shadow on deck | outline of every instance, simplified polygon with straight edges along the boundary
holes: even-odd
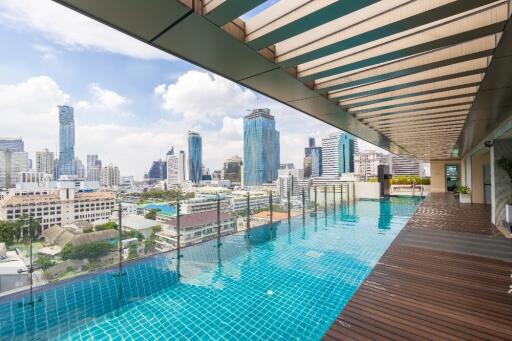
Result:
[[[507,293],[512,287],[512,241],[502,237],[490,222],[490,208],[485,204],[461,204],[450,194],[431,194],[418,208],[416,212],[368,277],[324,336],[326,340],[392,339],[435,340],[472,339],[477,340],[512,340],[512,295]]]

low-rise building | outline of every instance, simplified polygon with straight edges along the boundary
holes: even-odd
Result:
[[[183,214],[190,214],[207,211],[213,210],[217,210],[217,200],[216,196],[205,196],[197,198],[189,199],[182,202],[180,206],[180,212]],[[220,208],[223,212],[228,208],[229,204],[226,199],[220,199]]]
[[[15,251],[6,251],[5,244],[0,243],[0,293],[20,288],[28,285],[28,274],[26,265],[21,256]]]
[[[203,212],[190,214],[180,216],[180,230],[181,238],[180,242],[182,247],[194,244],[214,238],[217,234],[217,211],[207,211]],[[162,215],[157,215],[157,221],[161,223],[163,228],[161,232],[156,233],[156,250],[161,252],[171,250],[177,248],[177,217],[170,217]],[[220,213],[221,233],[223,235],[234,232],[236,228],[235,220],[228,213],[224,211]]]
[[[42,195],[8,196],[0,201],[0,220],[6,220],[10,221],[20,219],[21,217],[30,215],[39,221],[43,229],[49,228],[50,226],[57,225],[63,226],[78,221],[87,221],[92,222],[101,219],[105,219],[111,216],[114,205],[114,195],[110,192],[76,192],[71,188],[61,188],[58,194],[54,193]]]
[[[153,229],[160,224],[154,220],[144,218],[143,216],[139,215],[131,214],[122,217],[122,226],[124,230],[128,230],[137,231],[144,235],[144,238],[149,238],[150,235]]]
[[[250,209],[252,210],[269,207],[269,196],[268,192],[253,191],[249,193],[250,197],[249,199],[250,205]],[[247,207],[247,192],[241,191],[235,191],[230,199],[230,210],[236,212],[245,210]],[[272,196],[273,203],[278,203],[280,199],[276,196]]]

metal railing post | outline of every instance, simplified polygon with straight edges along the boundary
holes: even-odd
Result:
[[[217,247],[220,247],[221,245],[220,241],[221,235],[221,227],[220,208],[220,197],[217,193]]]
[[[353,190],[352,189],[353,202],[355,202],[355,182],[352,182],[352,188]]]
[[[305,218],[305,191],[303,187],[302,190],[302,205],[303,217],[303,221]]]
[[[291,216],[290,199],[290,191],[288,188],[287,197],[287,206],[288,220],[290,220]]]
[[[246,211],[247,209],[246,216],[246,226],[247,232],[250,232],[250,194],[251,193],[247,192],[247,204]]]
[[[178,198],[177,201],[177,207],[176,226],[177,237],[176,244],[178,252],[180,251],[181,247],[181,236],[180,217],[180,202]]]
[[[123,273],[122,263],[123,259],[123,255],[122,236],[122,207],[120,202],[118,205],[118,216],[119,226],[118,225],[119,234],[119,275],[122,275]]]
[[[336,213],[336,194],[335,196],[336,187],[334,184],[332,188],[333,190],[333,202],[334,216]]]
[[[343,204],[343,183],[341,183],[340,186],[340,200],[342,206]]]
[[[326,213],[327,209],[327,186],[324,186],[324,210]]]
[[[270,219],[270,223],[272,227],[273,221],[273,195],[271,189],[269,192],[269,205]]]
[[[314,196],[315,198],[314,197],[315,207],[315,217],[317,214],[317,186],[315,186],[314,189]]]

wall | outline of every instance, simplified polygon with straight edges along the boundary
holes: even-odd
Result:
[[[484,178],[484,174],[483,169],[485,164],[490,164],[490,155],[489,151],[484,153],[471,156],[471,180],[472,202],[475,203],[485,203],[483,182]]]
[[[431,192],[446,192],[446,183],[445,166],[448,164],[461,164],[460,160],[430,160],[431,176]],[[462,173],[462,166],[459,171]]]
[[[505,206],[507,197],[512,195],[512,184],[507,174],[504,170],[497,166],[497,162],[503,157],[508,158],[512,158],[512,139],[502,139],[504,140],[496,139],[491,150],[491,168],[492,190],[492,200],[493,204],[492,211],[492,219],[493,223],[499,226],[502,226],[505,215]]]
[[[362,182],[356,182],[355,185],[355,195],[357,199],[380,199],[380,184],[378,183]]]

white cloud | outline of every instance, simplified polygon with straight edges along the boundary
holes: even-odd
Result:
[[[166,87],[162,84],[158,85],[155,89],[155,93],[159,94],[163,100],[162,108],[174,113],[182,114],[186,121],[192,124],[214,124],[219,125],[223,116],[239,116],[244,114],[246,110],[254,107],[257,102],[257,96],[251,91],[243,88],[236,84],[217,75],[210,74],[206,72],[192,71],[188,71],[179,77],[174,83],[170,84]]]
[[[92,84],[90,87],[91,91],[98,100],[98,105],[107,109],[113,110],[119,108],[120,106],[129,102],[127,98],[111,90],[105,89],[96,84]]]
[[[176,60],[176,58],[168,54],[116,30],[54,2],[46,0],[0,0],[0,21],[15,29],[35,30],[41,32],[52,42],[70,49],[80,49],[101,51],[119,54],[135,58],[146,59],[157,59]]]

